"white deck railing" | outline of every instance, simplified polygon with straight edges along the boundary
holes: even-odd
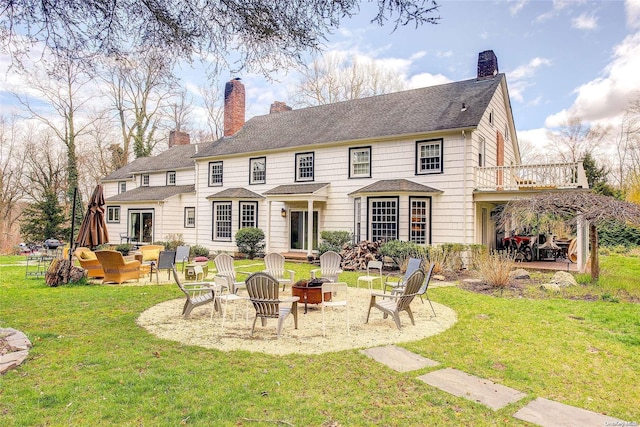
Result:
[[[490,167],[475,167],[475,189],[481,191],[513,191],[520,190],[553,189],[588,188],[588,183],[582,162],[574,162],[570,163],[563,163],[532,165],[500,166]]]

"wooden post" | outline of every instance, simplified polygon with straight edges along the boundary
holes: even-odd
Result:
[[[597,282],[599,278],[600,269],[599,268],[598,243],[598,238],[596,225],[594,223],[590,223],[589,228],[590,253],[591,273],[591,278],[592,282]]]

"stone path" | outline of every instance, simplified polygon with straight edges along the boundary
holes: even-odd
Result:
[[[25,360],[31,347],[31,343],[24,333],[11,328],[0,328],[0,375],[5,373],[5,372],[18,366]]]
[[[494,410],[500,409],[510,404],[515,403],[526,397],[526,393],[480,378],[452,368],[444,368],[416,377],[420,380],[443,391],[487,406]],[[514,414],[515,418],[544,427],[605,426],[625,426],[638,425],[635,423],[621,420],[590,411],[542,398],[537,398],[521,408]],[[369,348],[360,352],[371,358],[399,372],[407,372],[428,367],[438,366],[439,362],[428,359],[404,349],[391,345],[389,346]]]

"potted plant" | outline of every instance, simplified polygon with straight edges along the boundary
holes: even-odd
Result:
[[[133,249],[133,245],[131,244],[120,244],[115,247],[115,250],[119,252],[124,256],[130,255],[129,254],[129,252]]]

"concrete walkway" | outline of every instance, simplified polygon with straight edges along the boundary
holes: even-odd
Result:
[[[443,391],[487,406],[494,410],[498,410],[510,404],[515,403],[526,397],[526,393],[450,368],[446,368],[433,371],[416,378]],[[513,416],[518,419],[544,427],[611,426],[638,425],[636,424],[542,398],[537,398],[519,409]],[[392,345],[388,346],[370,348],[360,351],[365,355],[399,372],[407,372],[424,368],[438,366],[439,363],[404,349]]]

